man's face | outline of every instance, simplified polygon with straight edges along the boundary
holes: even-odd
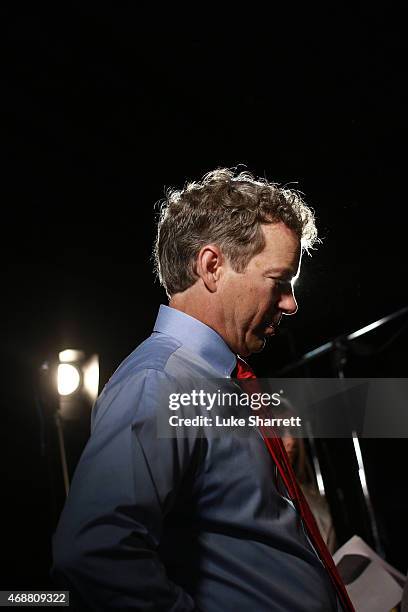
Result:
[[[263,251],[251,259],[244,272],[238,273],[234,271],[228,261],[224,262],[220,286],[219,287],[223,310],[224,339],[233,351],[244,357],[254,352],[258,352],[262,350],[268,337],[273,336],[283,314],[289,315],[296,313],[297,307],[293,291],[293,282],[299,271],[301,255],[300,243],[295,233],[285,225],[281,223],[262,225],[266,243]]]

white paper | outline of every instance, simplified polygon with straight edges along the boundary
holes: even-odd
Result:
[[[402,589],[395,579],[397,578],[405,582],[405,576],[386,562],[376,553],[358,536],[354,536],[332,555],[337,566],[341,559],[347,555],[360,555],[370,560],[371,562],[355,581],[346,586],[350,598],[357,612],[388,612],[400,602],[402,597]]]

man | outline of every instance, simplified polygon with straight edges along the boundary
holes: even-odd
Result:
[[[188,184],[182,191],[170,191],[162,208],[155,251],[157,271],[171,302],[161,307],[152,335],[121,364],[101,393],[93,411],[91,436],[80,462],[54,539],[54,575],[77,599],[81,608],[219,612],[229,610],[328,612],[341,609],[331,580],[287,495],[281,495],[276,485],[273,463],[261,435],[200,437],[196,431],[166,439],[157,437],[157,418],[169,409],[163,402],[163,390],[169,390],[184,376],[229,378],[237,365],[237,355],[245,357],[262,349],[268,337],[273,336],[282,316],[296,313],[297,307],[292,288],[299,271],[302,250],[312,247],[317,237],[313,216],[298,194],[243,173],[222,169],[207,174],[201,182]]]

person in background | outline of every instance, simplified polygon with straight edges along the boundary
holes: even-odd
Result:
[[[331,554],[337,550],[336,536],[330,511],[326,498],[320,492],[316,483],[315,476],[308,457],[304,439],[300,437],[294,437],[287,431],[282,437],[283,443],[299,483],[317,523],[321,534]]]
[[[307,447],[303,434],[302,428],[297,427],[296,433],[289,428],[283,428],[280,432],[281,438],[290,462],[293,468],[294,473],[312,512],[324,541],[331,554],[335,552],[337,548],[336,537],[330,510],[325,496],[319,490],[316,480],[315,473],[309,458]],[[274,409],[273,413],[275,417],[285,418],[298,416],[291,401],[287,398],[281,397],[279,407]]]

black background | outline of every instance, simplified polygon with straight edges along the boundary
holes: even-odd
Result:
[[[325,9],[289,7],[285,14],[272,6],[270,15],[255,7],[220,15],[220,7],[195,7],[195,13],[179,14],[157,7],[99,5],[91,8],[82,2],[81,7],[42,13],[22,9],[6,15],[2,25],[5,65],[1,74],[3,117],[2,286],[6,315],[2,319],[2,366],[4,375],[1,419],[3,539],[6,568],[1,588],[38,588],[48,583],[49,541],[55,519],[47,473],[49,463],[40,454],[40,423],[33,393],[41,363],[67,346],[100,353],[102,385],[122,359],[150,333],[159,305],[166,297],[152,274],[151,251],[157,211],[154,206],[169,186],[181,187],[186,179],[195,179],[215,167],[243,164],[253,173],[300,189],[316,212],[322,243],[311,259],[306,256],[297,288],[299,312],[285,323],[280,337],[252,361],[260,374],[267,375],[330,338],[350,332],[405,306],[407,96],[405,91],[407,43],[401,5],[347,7],[340,3]],[[408,563],[404,549],[406,505],[403,496],[406,466],[406,441],[372,441],[366,443],[367,474],[387,559],[405,573]],[[396,338],[381,352],[369,357],[350,356],[346,375],[406,376],[404,317],[364,339],[364,348],[378,349],[395,334]],[[332,375],[327,357],[312,370],[315,375]],[[349,465],[340,461],[338,479],[347,479]],[[55,477],[59,467],[55,448],[50,462]]]

